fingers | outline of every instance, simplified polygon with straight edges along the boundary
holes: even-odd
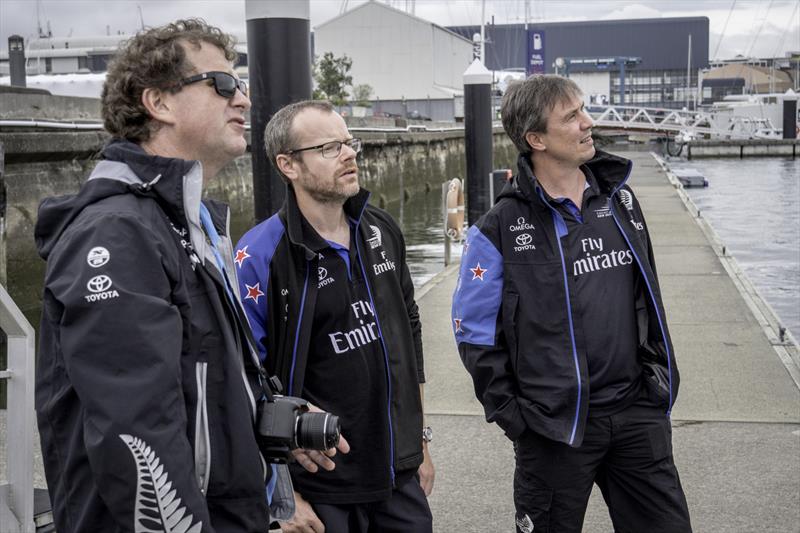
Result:
[[[349,453],[350,449],[350,445],[349,444],[343,435],[340,435],[339,443],[337,444],[336,449],[343,453]]]
[[[300,465],[308,471],[312,473],[316,473],[319,467],[329,471],[333,470],[335,467],[335,463],[326,455],[320,451],[296,449],[292,451],[295,458]]]

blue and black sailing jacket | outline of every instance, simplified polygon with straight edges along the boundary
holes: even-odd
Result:
[[[286,395],[302,396],[307,362],[314,349],[311,345],[312,330],[321,279],[320,254],[330,246],[303,219],[293,189],[289,186],[285,203],[278,212],[246,233],[238,243],[236,255],[241,295],[264,366],[281,380]],[[423,458],[421,434],[422,428],[422,409],[419,384],[425,382],[420,320],[411,278],[406,263],[405,243],[399,228],[386,212],[368,204],[369,193],[363,189],[344,203],[344,210],[355,232],[356,256],[376,319],[387,376],[387,397],[379,400],[387,413],[389,442],[386,472],[372,474],[385,476],[387,498],[395,482],[395,473],[417,469]],[[331,384],[341,395],[364,384],[354,381]],[[313,498],[329,500],[338,488],[332,487],[327,494],[312,494]]]
[[[568,231],[562,215],[546,200],[545,193],[534,177],[527,157],[519,156],[518,173],[502,191],[495,206],[468,230],[452,311],[452,324],[461,359],[473,378],[476,395],[484,407],[487,420],[498,424],[513,441],[528,428],[550,439],[578,447],[582,442],[588,412],[589,384],[584,332],[589,327],[574,310],[574,279],[566,266],[573,263],[561,241]],[[666,321],[649,235],[639,203],[626,183],[633,162],[598,150],[595,157],[586,164],[609,199],[608,209],[632,253],[641,280],[635,301],[638,336],[637,354],[643,367],[643,381],[649,397],[669,414],[678,390],[679,378]]]

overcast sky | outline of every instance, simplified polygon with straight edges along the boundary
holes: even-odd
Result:
[[[751,57],[783,56],[787,51],[800,51],[800,12],[798,0],[648,0],[628,1],[606,0],[530,0],[530,22],[700,16],[707,16],[710,21],[709,58],[729,58],[739,54]],[[37,35],[37,18],[46,30],[48,21],[54,37],[104,35],[108,31],[130,34],[140,29],[142,20],[146,26],[159,25],[181,17],[201,17],[244,39],[246,35],[244,0],[0,0],[0,49],[6,51],[8,36],[15,33],[29,39]],[[444,26],[480,24],[482,3],[478,0],[380,0],[397,8],[410,10],[414,3],[417,16]],[[524,22],[525,0],[486,0],[486,20],[494,16],[495,23]],[[311,21],[312,27],[338,15],[345,4],[351,9],[365,0],[311,0]]]

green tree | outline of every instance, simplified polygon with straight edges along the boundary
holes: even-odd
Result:
[[[367,107],[371,106],[370,98],[373,92],[373,88],[368,84],[359,84],[354,86],[352,91],[353,101],[358,105]]]
[[[320,60],[315,62],[313,72],[313,76],[317,85],[313,95],[315,99],[328,99],[335,105],[343,105],[347,102],[348,96],[347,87],[352,85],[352,77],[348,74],[352,65],[352,61],[346,54],[340,57],[336,57],[330,52],[326,52]]]

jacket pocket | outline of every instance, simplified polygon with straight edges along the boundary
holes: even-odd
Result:
[[[210,477],[211,461],[211,450],[207,406],[207,376],[208,362],[197,362],[195,366],[195,373],[197,396],[197,403],[195,413],[195,469],[198,485],[201,491],[205,495],[207,491]]]

